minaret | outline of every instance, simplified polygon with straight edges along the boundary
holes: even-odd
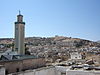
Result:
[[[24,55],[25,53],[25,47],[24,43],[25,31],[25,22],[23,22],[23,14],[22,16],[19,10],[19,15],[17,15],[17,22],[15,22],[15,52],[16,50],[19,55]]]

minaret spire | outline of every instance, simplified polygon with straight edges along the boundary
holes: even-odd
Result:
[[[19,9],[19,15],[21,15],[21,11]]]
[[[23,15],[21,15],[21,11],[19,9],[19,14],[17,16],[17,22],[23,22]]]

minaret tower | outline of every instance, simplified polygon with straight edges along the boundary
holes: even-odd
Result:
[[[25,22],[23,22],[23,14],[22,16],[19,10],[19,15],[17,15],[17,22],[15,22],[15,52],[16,50],[19,55],[24,55],[25,53],[25,47],[24,43],[25,31]]]

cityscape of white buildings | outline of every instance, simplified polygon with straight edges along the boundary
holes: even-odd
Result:
[[[33,44],[33,40],[29,42],[30,41],[25,40],[24,36],[25,34],[25,22],[23,22],[23,15],[20,14],[20,11],[19,14],[17,17],[17,22],[15,22],[15,42],[14,39],[8,39],[8,41],[3,41],[5,44],[0,43],[0,75],[100,75],[100,47],[94,45],[98,43],[96,43],[85,40],[73,39],[70,37],[69,39],[68,37],[56,36],[53,38],[48,38],[48,41],[46,38],[42,38],[38,37],[38,41],[37,38],[33,38],[36,40],[34,40],[35,42]],[[83,43],[85,43],[85,46],[82,46]],[[28,55],[27,55],[25,51],[29,52],[28,53]],[[10,45],[8,44],[9,42],[10,44]],[[5,45],[6,43],[8,45]],[[43,41],[44,40],[46,41]]]

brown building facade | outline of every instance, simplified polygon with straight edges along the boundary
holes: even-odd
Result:
[[[17,60],[13,60],[5,61],[0,61],[0,65],[4,65],[5,69],[6,69],[6,74],[18,72],[27,70],[31,69],[35,69],[40,67],[44,67],[46,63],[44,59],[42,58],[29,58],[31,59],[27,58],[29,59],[25,59],[19,60],[21,59]]]

